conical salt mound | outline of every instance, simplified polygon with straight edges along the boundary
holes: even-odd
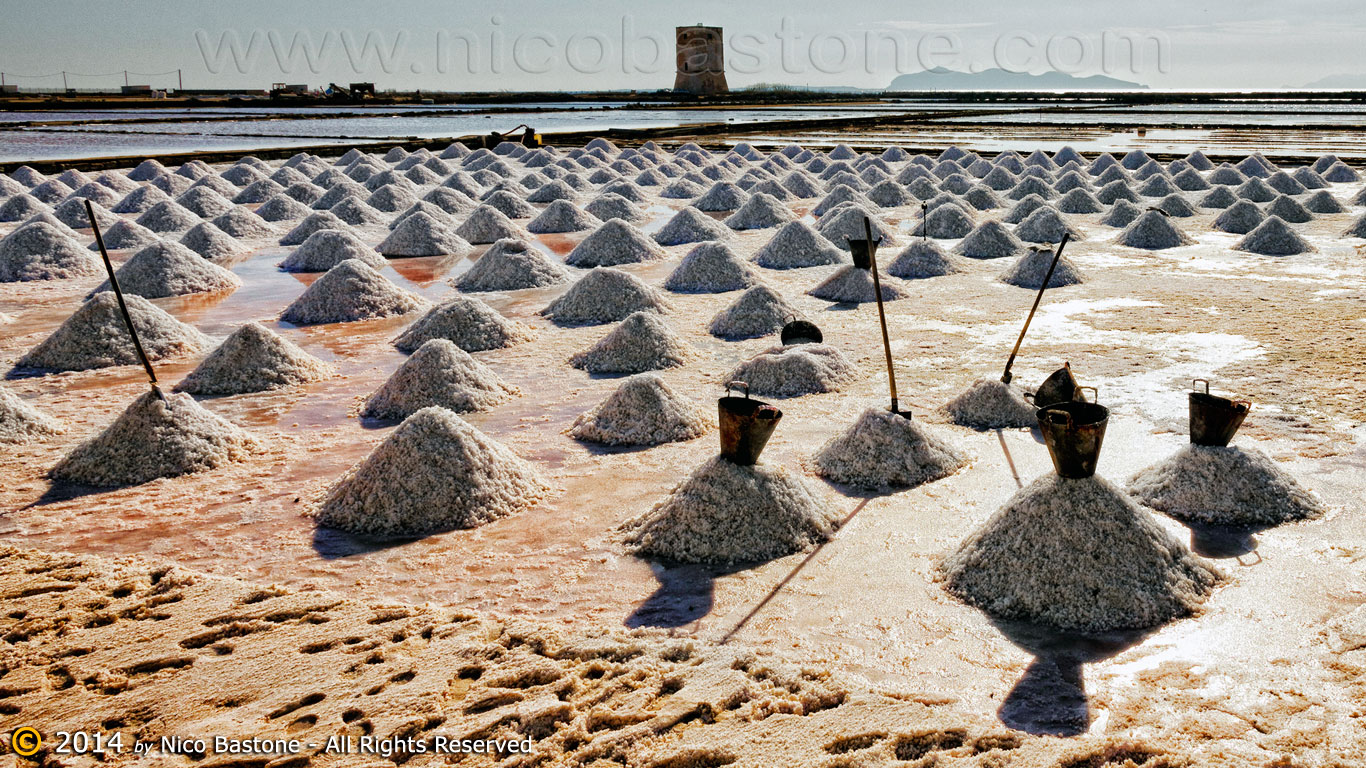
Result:
[[[426,308],[431,305],[428,301],[397,286],[373,268],[356,259],[348,259],[338,264],[311,284],[280,316],[281,320],[299,325],[356,321],[402,314]]]
[[[4,387],[0,387],[0,445],[13,445],[33,442],[65,431],[60,423],[40,411]]]
[[[1273,215],[1269,217],[1241,239],[1234,247],[1237,250],[1263,255],[1283,256],[1294,255],[1314,251],[1314,247],[1278,217]]]
[[[394,341],[394,345],[403,352],[412,353],[432,339],[446,339],[468,353],[505,348],[534,338],[529,328],[505,317],[484,302],[472,297],[454,296],[433,308],[410,326]]]
[[[771,195],[763,193],[753,195],[740,209],[724,220],[725,225],[735,230],[748,230],[775,227],[794,220],[793,212]]]
[[[162,233],[167,233],[185,230],[200,222],[201,218],[174,201],[169,199],[158,203],[137,217],[136,222],[141,225],[155,232]]]
[[[971,258],[982,259],[992,259],[1014,256],[1023,252],[1026,246],[999,221],[992,220],[980,225],[969,234],[954,248],[954,252]]]
[[[848,257],[824,236],[801,221],[793,221],[780,228],[769,241],[755,252],[753,259],[759,266],[772,269],[787,269],[847,263]]]
[[[661,245],[668,246],[707,241],[726,240],[730,238],[731,232],[719,222],[690,205],[680,210],[654,235],[655,242]]]
[[[492,243],[505,238],[522,238],[527,234],[501,211],[487,204],[480,204],[454,232],[470,244],[483,244]]]
[[[1366,238],[1366,216],[1362,216],[1356,220],[1350,228],[1343,233],[1344,237]]]
[[[742,467],[718,456],[704,463],[648,512],[622,525],[626,546],[639,555],[681,562],[728,564],[765,561],[811,548],[830,539],[839,525],[838,514],[818,497],[799,476],[779,466],[760,464]]]
[[[326,378],[333,373],[333,368],[256,322],[249,322],[235,331],[215,349],[188,375],[174,388],[179,391],[200,395],[230,395],[264,391],[292,386]]]
[[[777,292],[766,286],[758,285],[744,292],[734,303],[713,317],[708,332],[720,338],[731,340],[759,337],[779,332],[788,320],[798,314]]]
[[[665,281],[664,288],[674,292],[697,293],[720,293],[745,289],[758,283],[758,277],[746,262],[742,260],[724,243],[708,242],[694,247]]]
[[[264,238],[272,236],[275,232],[272,226],[259,216],[243,207],[237,207],[211,220],[214,225],[227,234],[237,238]]]
[[[1036,209],[1017,225],[1014,234],[1022,241],[1033,243],[1059,243],[1065,233],[1073,239],[1081,239],[1081,233],[1069,225],[1056,209],[1046,204]]]
[[[1157,210],[1148,210],[1135,220],[1120,233],[1115,242],[1123,245],[1150,250],[1158,250],[1191,244],[1195,241],[1174,225],[1167,216]]]
[[[306,241],[309,236],[321,230],[334,230],[346,232],[351,231],[350,227],[334,214],[329,211],[320,211],[309,214],[297,225],[277,241],[282,245],[299,245]]]
[[[622,320],[631,314],[640,310],[662,312],[668,311],[669,305],[661,295],[634,275],[613,268],[596,268],[591,270],[563,294],[539,312],[542,315],[560,324],[601,324]]]
[[[738,366],[725,380],[742,382],[748,385],[752,394],[761,397],[798,397],[803,395],[838,391],[857,377],[856,367],[837,349],[824,344],[797,344],[770,348]]]
[[[192,227],[180,240],[180,244],[207,260],[216,263],[228,262],[245,253],[247,249],[233,237],[222,231],[211,222],[205,221]]]
[[[159,241],[140,250],[114,273],[125,296],[131,294],[151,299],[200,293],[232,292],[242,285],[242,281],[231,272],[207,260],[180,244],[168,241]],[[105,281],[95,292],[110,291],[109,281]]]
[[[725,181],[718,181],[701,196],[692,202],[692,206],[702,211],[713,212],[733,211],[739,209],[749,198],[748,193],[731,182]]]
[[[848,239],[864,239],[866,235],[864,222],[865,216],[869,218],[874,239],[881,239],[881,247],[896,246],[899,242],[894,229],[856,205],[846,204],[835,208],[819,219],[816,230],[839,249],[849,250]],[[971,229],[970,219],[968,227],[962,234]]]
[[[416,257],[446,255],[464,256],[472,250],[471,245],[445,224],[422,210],[404,218],[375,249],[387,257]]]
[[[944,204],[931,207],[927,215],[913,230],[914,236],[926,236],[937,239],[950,239],[965,238],[973,231],[974,225],[972,218],[958,204]]]
[[[868,408],[848,430],[828,441],[814,456],[814,467],[817,474],[831,481],[851,485],[862,489],[884,491],[892,489],[913,487],[954,474],[970,462],[969,456],[956,447],[936,436],[911,418],[880,408]]]
[[[886,269],[887,273],[895,277],[905,279],[922,279],[966,272],[969,267],[963,258],[955,254],[945,252],[938,244],[925,240],[915,240],[900,253]]]
[[[280,270],[288,272],[325,272],[346,260],[357,260],[377,269],[384,266],[385,260],[374,248],[366,244],[350,231],[324,229],[314,232],[279,265]]]
[[[437,406],[458,413],[486,410],[520,393],[518,389],[507,384],[489,368],[447,339],[435,338],[422,344],[364,404],[360,415],[367,418],[402,419],[428,406]]]
[[[998,378],[983,378],[974,382],[968,389],[945,405],[944,409],[955,424],[980,429],[1031,428],[1037,425],[1036,407],[1024,399],[1023,392],[1016,387],[1004,383]]]
[[[1106,214],[1100,219],[1100,223],[1106,226],[1118,228],[1126,227],[1142,215],[1143,211],[1132,203],[1126,200],[1120,200],[1114,204]]]
[[[543,497],[549,490],[526,461],[446,409],[431,406],[412,415],[330,489],[314,514],[319,525],[365,535],[420,535],[456,528],[470,528],[519,512]]]
[[[120,365],[134,365],[140,362],[118,307],[117,297],[110,291],[93,296],[47,338],[18,361],[18,367],[56,371],[83,370]],[[152,361],[176,356],[196,353],[209,346],[211,340],[190,326],[183,324],[139,295],[126,295],[127,307],[145,352]]]
[[[1267,215],[1273,215],[1288,223],[1307,223],[1315,218],[1311,212],[1300,203],[1293,198],[1283,194],[1277,197],[1266,209]]]
[[[570,282],[573,278],[571,271],[524,240],[503,239],[494,243],[475,263],[468,271],[451,282],[459,291],[470,292],[507,291],[550,286]]]
[[[160,478],[178,476],[211,469],[246,458],[258,448],[258,442],[244,431],[199,405],[189,394],[167,394],[162,400],[151,391],[136,400],[108,427],[97,436],[79,445],[51,470],[50,476],[55,481],[95,486],[117,486],[136,485]]]
[[[617,219],[634,224],[643,222],[649,219],[647,215],[628,199],[620,195],[608,192],[601,195],[586,205],[584,211],[602,221]]]
[[[609,374],[632,373],[664,369],[681,365],[691,356],[687,346],[663,318],[652,312],[641,311],[632,314],[590,348],[573,356],[569,361],[572,366],[593,373]]]
[[[569,430],[570,436],[579,440],[610,445],[653,445],[693,439],[706,433],[713,423],[704,410],[672,389],[656,374],[644,373],[630,376],[609,396],[591,410],[579,416]]]
[[[1277,465],[1269,456],[1255,448],[1205,446],[1189,444],[1167,459],[1136,474],[1129,482],[1129,491],[1138,502],[1187,522],[1227,526],[1267,526],[1320,517],[1327,511],[1322,502]]]
[[[120,220],[106,230],[102,230],[102,236],[107,250],[138,249],[156,242],[159,238],[157,234],[129,220]],[[87,250],[98,251],[98,243],[92,241]]]
[[[38,221],[21,227],[0,240],[0,282],[9,282],[65,279],[94,274],[103,271],[100,262],[70,236],[44,221]]]
[[[1222,577],[1214,568],[1193,555],[1122,491],[1101,477],[1070,480],[1048,473],[1015,494],[941,566],[941,577],[948,592],[998,618],[1034,622],[1070,631],[1097,632],[1153,627],[1195,613]]]
[[[1241,200],[1230,206],[1215,218],[1211,226],[1218,230],[1235,234],[1246,234],[1254,229],[1265,220],[1266,216],[1257,205],[1249,201]]]
[[[1031,249],[1001,274],[1000,280],[1011,285],[1036,290],[1042,287],[1055,255],[1053,251],[1045,249]],[[1048,280],[1048,288],[1055,288],[1079,284],[1085,281],[1079,271],[1065,255],[1059,258],[1051,276]]]
[[[606,222],[583,240],[564,259],[568,265],[580,267],[611,266],[662,259],[666,254],[662,249],[632,225],[619,219],[613,219]]]
[[[536,234],[586,231],[600,226],[602,222],[596,217],[580,209],[567,200],[556,200],[550,204],[526,226],[528,231]]]
[[[829,301],[841,303],[862,303],[876,301],[878,296],[874,283],[872,272],[852,265],[847,265],[840,268],[819,284],[807,292],[811,296]],[[906,293],[895,279],[885,276],[880,276],[881,297],[884,302],[897,300],[905,297]]]

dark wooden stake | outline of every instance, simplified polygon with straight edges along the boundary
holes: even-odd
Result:
[[[875,252],[876,246],[871,229],[871,220],[865,215],[864,223],[876,298],[888,372],[891,403],[891,412],[900,413],[893,365],[893,361],[880,286],[880,282]]]
[[[1042,284],[1039,289],[1033,304],[1006,364],[1001,380],[1004,384],[1009,384],[1013,378],[1011,368],[1045,291],[1051,281],[1052,276],[1062,254],[1063,249],[1071,236],[1065,231]]]
[[[137,354],[147,374],[152,391],[158,399],[166,399],[159,388],[155,372],[141,343],[117,280],[112,263],[107,253],[93,209],[88,199],[84,201],[89,221],[105,266],[112,289],[116,296],[121,314],[132,339]]]

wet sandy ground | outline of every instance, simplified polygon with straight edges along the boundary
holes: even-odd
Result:
[[[563,288],[482,296],[498,309],[538,330],[535,342],[476,355],[525,394],[469,421],[535,463],[557,492],[533,510],[478,528],[401,542],[367,542],[311,525],[308,504],[394,427],[354,419],[355,408],[402,360],[388,342],[414,317],[304,328],[274,321],[310,279],[274,270],[286,249],[262,246],[233,268],[246,285],[230,296],[159,300],[158,305],[213,336],[251,319],[261,321],[339,368],[336,378],[286,392],[206,399],[203,405],[269,439],[268,451],[251,462],[200,475],[93,493],[51,488],[42,475],[65,451],[109,422],[145,385],[134,367],[6,381],[6,386],[70,425],[67,434],[43,444],[6,450],[0,461],[0,535],[8,544],[103,554],[150,553],[206,572],[298,587],[315,585],[361,598],[454,605],[495,616],[531,618],[569,627],[624,627],[768,649],[888,685],[949,699],[1028,731],[1142,734],[1156,729],[1262,758],[1284,749],[1327,756],[1361,743],[1362,688],[1333,668],[1321,634],[1324,624],[1366,602],[1366,527],[1360,518],[1366,454],[1361,446],[1366,342],[1366,267],[1357,242],[1337,236],[1363,209],[1296,226],[1320,251],[1284,259],[1230,251],[1236,237],[1209,230],[1212,213],[1175,221],[1199,243],[1153,254],[1113,245],[1098,216],[1069,216],[1086,234],[1067,248],[1088,282],[1049,292],[1014,369],[1018,381],[1030,387],[1066,360],[1112,411],[1100,474],[1120,482],[1185,442],[1185,388],[1194,377],[1211,378],[1216,390],[1252,397],[1255,407],[1237,442],[1265,449],[1334,508],[1324,520],[1257,532],[1194,531],[1161,517],[1163,524],[1233,576],[1200,616],[1145,635],[1079,640],[996,623],[945,596],[933,581],[936,563],[1023,484],[1052,468],[1038,437],[1027,430],[980,432],[941,423],[936,428],[976,454],[973,466],[943,481],[888,496],[868,497],[809,478],[848,519],[837,537],[818,551],[748,568],[665,567],[623,554],[613,538],[616,526],[643,511],[716,450],[715,435],[646,450],[608,451],[571,441],[563,430],[619,383],[569,368],[566,358],[604,334],[609,327],[557,328],[534,314]],[[979,376],[997,376],[1034,294],[995,280],[1005,263],[985,261],[967,274],[906,283],[911,297],[887,305],[902,399],[922,420]],[[848,391],[782,401],[785,417],[764,458],[797,468],[865,408],[887,400],[875,309],[830,304],[804,295],[833,268],[759,272],[866,372]],[[738,295],[670,295],[672,324],[701,354],[688,366],[661,374],[676,388],[702,401],[719,395],[730,369],[777,339],[721,342],[706,334],[707,321]],[[0,285],[0,365],[8,366],[61,322],[98,280]],[[409,259],[392,261],[385,274],[401,285],[438,300],[470,260]],[[665,262],[626,267],[656,287],[689,249],[678,245]],[[738,235],[735,247],[744,256],[765,242],[772,230]],[[176,382],[197,360],[159,364],[162,380]],[[544,247],[563,254],[582,236],[548,236]],[[915,210],[887,212],[905,231]],[[1334,185],[1344,202],[1360,186]],[[649,232],[671,212],[661,206]]]

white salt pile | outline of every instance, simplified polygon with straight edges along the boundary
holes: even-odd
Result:
[[[527,225],[527,230],[534,234],[574,232],[593,229],[603,224],[598,218],[580,209],[567,200],[556,200],[549,205]]]
[[[945,252],[938,244],[925,240],[915,240],[898,254],[885,271],[892,276],[904,279],[922,279],[964,272],[968,270],[968,265],[963,258],[955,254]]]
[[[537,209],[528,202],[505,190],[498,190],[483,199],[482,203],[497,209],[512,219],[523,218],[529,218],[536,215]]]
[[[714,423],[703,409],[671,388],[657,374],[643,373],[630,376],[608,397],[589,411],[578,416],[568,432],[574,439],[609,445],[654,445],[693,439],[706,433]]]
[[[767,286],[757,285],[744,292],[735,302],[715,316],[710,323],[709,331],[712,335],[729,340],[760,337],[780,331],[789,318],[796,317],[798,313],[777,292]]]
[[[174,477],[215,468],[231,462],[244,460],[258,449],[259,443],[244,431],[202,407],[188,394],[166,394],[163,399],[148,391],[137,399],[108,427],[96,436],[76,447],[49,472],[52,480],[94,486],[116,486],[135,485],[166,477]]]
[[[982,528],[970,536],[941,566],[941,577],[948,592],[996,617],[1040,623],[1068,631],[1096,632],[1153,627],[1195,613],[1222,577],[1214,568],[1194,556],[1121,490],[1100,477],[1065,479],[1049,473],[1016,493]]]
[[[1119,244],[1150,250],[1158,250],[1191,244],[1195,241],[1175,226],[1165,214],[1156,210],[1148,210],[1126,227],[1114,241]]]
[[[472,528],[526,509],[549,491],[531,465],[448,410],[432,406],[410,416],[367,457],[340,479],[328,492],[314,514],[319,525],[365,535],[421,535],[454,528]]]
[[[876,301],[878,296],[872,272],[852,265],[846,265],[837,269],[828,277],[806,293],[810,295],[828,301],[840,303],[862,303]],[[906,290],[893,278],[880,275],[879,280],[881,291],[881,297],[884,302],[897,300],[906,297]]]
[[[300,245],[316,232],[324,230],[335,230],[345,232],[351,231],[349,226],[334,214],[329,211],[321,211],[310,214],[301,222],[279,239],[279,245]]]
[[[885,408],[868,408],[849,429],[829,440],[816,454],[813,461],[816,473],[829,480],[867,490],[887,491],[893,488],[915,487],[953,474],[970,462],[969,455],[939,437],[908,416],[893,413]]]
[[[1113,205],[1110,210],[1100,219],[1100,223],[1112,227],[1121,228],[1127,226],[1140,216],[1143,211],[1132,203],[1126,200],[1120,200]]]
[[[0,387],[0,445],[15,445],[38,441],[64,431],[63,426],[56,420],[43,413],[4,387]]]
[[[723,243],[707,242],[694,247],[665,281],[664,289],[676,292],[707,293],[720,293],[744,289],[759,282],[758,277],[750,266]]]
[[[972,258],[981,259],[990,259],[1010,257],[1022,253],[1025,249],[1024,245],[1001,221],[991,220],[980,225],[964,238],[954,249],[955,253]]]
[[[769,194],[759,193],[754,195],[738,210],[724,221],[725,225],[736,230],[748,230],[775,227],[794,220],[794,216],[785,205]]]
[[[122,292],[151,299],[199,293],[232,292],[242,285],[241,280],[231,272],[207,260],[180,244],[168,241],[159,241],[142,249],[116,270],[115,274]],[[95,292],[111,290],[107,279]]]
[[[764,465],[740,466],[718,456],[707,461],[670,492],[669,496],[649,511],[621,526],[626,546],[637,554],[674,561],[723,564],[764,561],[809,549],[832,538],[838,525],[838,514],[820,499],[800,477],[779,466]]]
[[[823,344],[799,344],[769,348],[739,366],[727,377],[725,381],[741,381],[748,385],[752,394],[762,397],[797,397],[802,395],[837,391],[856,378],[856,368],[836,348]]]
[[[428,301],[397,286],[373,268],[358,259],[348,259],[341,262],[311,284],[280,316],[281,320],[298,325],[357,321],[402,314],[426,308],[431,305]]]
[[[492,370],[447,339],[435,338],[422,344],[365,402],[360,415],[367,418],[402,419],[426,407],[436,406],[458,413],[485,410],[521,393],[518,389],[506,383]]]
[[[423,211],[418,211],[404,219],[375,249],[386,257],[416,257],[446,255],[463,256],[472,251],[472,246],[444,223]]]
[[[578,267],[606,267],[662,259],[667,255],[655,242],[625,221],[614,219],[606,222],[573,248],[565,259],[567,264]]]
[[[1138,502],[1187,522],[1229,526],[1269,526],[1322,516],[1327,510],[1321,501],[1302,486],[1263,452],[1255,448],[1205,446],[1189,444],[1167,459],[1136,474],[1129,482],[1129,491]]]
[[[1033,404],[1025,400],[1022,389],[1004,383],[998,378],[980,378],[967,389],[944,406],[944,410],[956,424],[981,429],[1031,428],[1037,425],[1037,411]]]
[[[333,368],[256,322],[248,322],[230,335],[176,386],[175,390],[200,395],[231,395],[272,390],[320,380],[332,375]]]
[[[18,367],[56,371],[83,370],[113,366],[138,364],[139,360],[119,309],[116,296],[110,291],[93,296],[47,338],[17,362]],[[140,296],[126,295],[127,308],[147,356],[153,360],[200,352],[210,344],[210,339],[191,327],[182,323]]]
[[[212,220],[213,224],[225,233],[237,238],[263,238],[273,236],[275,232],[274,228],[258,215],[242,207],[236,207],[231,211],[227,212]]]
[[[1056,253],[1047,249],[1031,249],[1002,273],[999,279],[1008,284],[1035,290],[1042,288]],[[1048,288],[1056,288],[1083,283],[1084,279],[1080,272],[1071,262],[1066,255],[1060,256],[1048,282]]]
[[[1270,216],[1275,216],[1288,223],[1307,223],[1315,218],[1311,212],[1300,203],[1287,195],[1280,195],[1266,207],[1266,213]]]
[[[727,240],[731,235],[730,231],[719,222],[689,205],[678,211],[654,236],[654,240],[661,245],[670,246],[704,241]]]
[[[460,291],[472,292],[507,291],[543,287],[569,282],[574,278],[572,272],[524,240],[512,239],[501,239],[493,244],[475,263],[468,271],[453,280],[452,284]]]
[[[52,212],[57,219],[72,229],[83,229],[91,227],[89,215],[85,207],[85,200],[78,197],[71,197],[55,207]],[[98,203],[92,201],[91,206],[95,214],[95,220],[102,228],[111,226],[122,219],[108,211]]]
[[[1065,233],[1073,239],[1080,239],[1081,235],[1079,231],[1067,224],[1058,211],[1049,205],[1043,205],[1036,209],[1017,225],[1014,234],[1021,240],[1033,243],[1059,243]]]
[[[760,266],[773,269],[788,269],[837,264],[847,262],[848,257],[824,236],[801,221],[794,221],[785,225],[766,243],[755,252],[753,259]]]
[[[870,216],[867,211],[853,204],[839,206],[820,218],[816,230],[841,250],[849,250],[848,239],[862,239],[866,238],[865,217],[870,219],[872,234],[874,239],[880,239],[882,248],[899,244],[894,229],[874,216]]]
[[[737,210],[748,200],[749,194],[733,183],[728,181],[718,181],[703,194],[690,204],[703,212],[720,212]]]
[[[648,220],[649,216],[628,199],[615,193],[608,192],[601,195],[589,203],[584,208],[585,212],[602,221],[607,221],[611,219],[618,219],[631,223],[638,223]]]
[[[99,273],[102,269],[100,262],[77,242],[56,227],[44,221],[37,221],[20,227],[0,240],[0,282],[9,282],[66,279]]]
[[[1321,214],[1343,213],[1347,210],[1328,190],[1319,190],[1307,198],[1304,203],[1304,207],[1311,212]]]
[[[916,226],[913,231],[914,236],[925,236],[938,239],[950,239],[965,238],[973,231],[974,223],[971,216],[956,204],[942,204],[930,208],[928,214]]]
[[[639,311],[632,314],[590,348],[573,356],[570,360],[571,366],[597,374],[637,373],[682,365],[691,355],[687,346],[663,318],[655,312]]]
[[[180,240],[180,244],[207,260],[216,263],[229,261],[247,252],[247,248],[231,236],[221,230],[211,222],[205,221],[192,227]]]
[[[500,210],[485,204],[480,204],[456,230],[455,234],[472,244],[489,244],[505,238],[520,238],[525,236],[525,232]]]
[[[400,351],[412,353],[432,339],[442,339],[450,341],[465,352],[473,352],[504,348],[532,339],[533,335],[529,328],[503,316],[483,301],[472,297],[454,296],[434,307],[400,334],[393,343]]]
[[[670,306],[659,293],[635,276],[613,268],[593,268],[568,290],[539,312],[542,315],[560,324],[600,324],[621,320],[638,311],[666,312]]]
[[[366,244],[350,231],[323,229],[315,232],[278,265],[280,270],[288,272],[325,272],[346,260],[357,260],[377,269],[384,266],[385,260],[374,248]]]
[[[0,222],[22,221],[33,215],[51,210],[48,206],[25,193],[21,193],[10,198],[0,205]]]
[[[1214,219],[1212,226],[1221,231],[1236,234],[1248,234],[1266,219],[1265,215],[1257,205],[1249,201],[1240,200],[1229,206]]]
[[[1237,250],[1263,255],[1283,256],[1294,255],[1314,251],[1314,247],[1277,216],[1271,215],[1233,246]]]
[[[1058,200],[1056,206],[1060,212],[1071,214],[1089,214],[1104,211],[1104,206],[1097,197],[1085,188],[1078,187],[1069,191]]]
[[[162,233],[176,232],[185,230],[202,220],[198,216],[171,200],[166,200],[158,203],[137,217],[137,223],[155,232]]]

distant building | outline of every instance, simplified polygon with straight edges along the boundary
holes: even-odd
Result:
[[[709,95],[729,92],[724,70],[724,50],[721,27],[696,26],[676,27],[676,77],[673,90],[698,95]]]

